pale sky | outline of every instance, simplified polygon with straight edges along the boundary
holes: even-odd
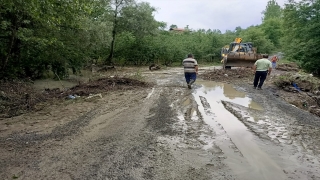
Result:
[[[171,24],[176,24],[179,28],[183,28],[189,25],[189,28],[196,30],[199,29],[219,29],[223,33],[227,30],[234,30],[237,26],[241,26],[242,28],[246,28],[252,25],[256,25],[261,24],[261,20],[262,16],[261,12],[265,10],[268,0],[141,0],[139,1],[149,2],[151,6],[156,7],[157,11],[155,14],[155,20],[166,22],[168,29]],[[282,7],[287,0],[277,0],[278,4]]]

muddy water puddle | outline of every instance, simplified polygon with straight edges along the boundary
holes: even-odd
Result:
[[[223,83],[219,83],[211,81],[206,81],[201,80],[197,81],[197,84],[201,84],[201,89],[196,91],[200,91],[202,92],[211,100],[219,101],[223,100],[228,101],[247,107],[258,110],[263,110],[262,106],[255,102],[250,98],[246,96],[247,95],[243,92],[237,91],[232,85]]]
[[[212,127],[216,134],[215,143],[220,147],[224,154],[225,161],[239,178],[240,179],[285,179],[285,175],[277,162],[266,153],[263,150],[255,141],[254,135],[248,130],[246,126],[227,110],[226,110],[221,101],[227,101],[241,105],[256,110],[263,110],[262,106],[253,101],[242,92],[240,92],[233,88],[232,85],[220,83],[216,83],[211,81],[197,81],[197,84],[202,86],[200,88],[196,88],[193,94],[205,122]],[[204,147],[207,149],[210,147]]]

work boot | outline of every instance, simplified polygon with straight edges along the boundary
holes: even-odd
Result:
[[[189,84],[188,83],[188,88],[191,89],[191,85]]]
[[[256,88],[259,90],[262,90],[262,88],[260,87]]]
[[[191,85],[196,81],[192,79],[191,79],[189,83],[189,85]]]

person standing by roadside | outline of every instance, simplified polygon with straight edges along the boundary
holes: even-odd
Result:
[[[272,64],[272,68],[275,69],[276,68],[276,64],[279,60],[277,56],[275,55],[274,55],[271,60]]]
[[[267,77],[267,75],[270,75],[272,70],[272,65],[270,61],[268,59],[268,55],[266,54],[264,54],[262,59],[257,60],[254,65],[253,67],[254,73],[255,74],[254,81],[253,85],[255,90],[258,86],[258,90],[261,90],[264,82]]]
[[[198,64],[196,60],[195,60],[193,55],[192,54],[188,54],[187,58],[183,60],[183,64],[184,68],[185,79],[187,83],[188,88],[191,89],[191,85],[196,81],[197,73],[198,75]]]

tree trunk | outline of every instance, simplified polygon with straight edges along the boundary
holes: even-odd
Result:
[[[115,41],[116,37],[116,27],[115,29],[116,24],[113,29],[112,35],[112,39],[110,51],[108,58],[106,60],[106,64],[108,65],[112,65],[113,56],[114,52]]]
[[[112,33],[112,40],[111,44],[110,51],[108,58],[106,59],[106,63],[107,65],[111,65],[113,64],[112,62],[114,53],[114,49],[116,37],[117,29],[117,22],[118,24],[117,19],[118,7],[120,6],[116,5],[116,8],[114,12],[114,21]]]
[[[16,33],[16,29],[15,26],[12,30],[12,35],[11,33],[10,41],[8,45],[7,55],[6,56],[2,62],[1,67],[1,71],[5,71],[5,69],[9,60],[14,44]]]

